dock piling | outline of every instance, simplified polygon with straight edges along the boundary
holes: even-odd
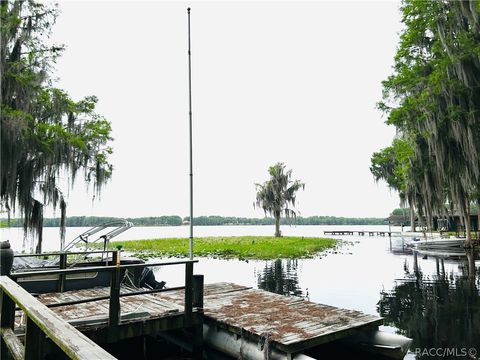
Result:
[[[109,305],[109,326],[114,327],[118,326],[119,322],[120,314],[120,267],[118,267],[111,272],[110,298]]]
[[[185,287],[184,304],[184,308],[185,324],[187,327],[191,325],[192,320],[193,300],[193,263],[187,262],[185,265]]]
[[[60,292],[64,292],[65,290],[65,284],[66,276],[64,273],[60,273],[59,276],[58,291]],[[60,254],[59,259],[59,268],[62,269],[66,269],[67,265],[67,253],[64,253],[64,252]]]
[[[203,308],[204,302],[203,303],[204,283],[204,275],[193,275],[193,307],[200,308],[204,309]]]

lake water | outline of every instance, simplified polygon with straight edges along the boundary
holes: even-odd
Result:
[[[467,352],[480,351],[480,283],[478,254],[459,254],[447,256],[416,254],[404,247],[404,239],[395,237],[345,236],[332,236],[341,240],[336,249],[328,251],[313,259],[262,261],[248,261],[209,259],[202,258],[195,266],[195,273],[204,274],[206,283],[227,281],[263,289],[281,294],[301,296],[312,301],[383,316],[386,324],[382,330],[401,333],[414,339],[411,350],[420,354],[408,354],[407,358],[427,359],[432,358],[457,359]],[[170,237],[188,237],[189,227],[136,227],[120,235],[116,240],[161,238]],[[273,226],[219,226],[215,227],[195,227],[195,236],[271,235]],[[388,231],[388,226],[301,226],[293,227],[283,226],[283,235],[312,236],[323,236],[323,231],[342,230]],[[183,285],[183,268],[168,266],[156,270],[156,279],[167,281],[168,286]],[[46,228],[44,234],[44,251],[59,250],[59,237],[57,228]],[[21,250],[23,233],[16,229],[1,229],[2,240],[10,239],[14,250]],[[67,228],[67,241],[81,233],[88,228]]]

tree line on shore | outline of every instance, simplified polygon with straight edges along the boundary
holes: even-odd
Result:
[[[285,225],[291,224],[296,225],[385,225],[384,218],[357,218],[326,216],[312,216],[310,217],[297,217],[295,220],[291,219],[281,219],[281,223]],[[275,225],[275,219],[270,217],[258,218],[234,217],[212,216],[200,216],[194,218],[194,226],[201,226],[243,225]],[[169,216],[125,218],[136,226],[179,226],[189,221],[188,217],[183,218],[177,215]],[[66,218],[66,227],[91,227],[120,219],[115,217],[74,216]],[[44,218],[44,227],[59,227],[61,222],[61,218]],[[23,227],[23,219],[10,219],[10,227]],[[7,224],[7,219],[1,219],[2,224]]]

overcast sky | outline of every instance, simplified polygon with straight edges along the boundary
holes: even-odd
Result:
[[[110,158],[115,168],[111,182],[105,187],[101,199],[94,202],[79,181],[69,196],[67,215],[114,216],[129,217],[174,214],[185,216],[189,213],[188,128],[187,5],[192,7],[192,43],[195,215],[212,215],[260,217],[264,212],[254,209],[255,183],[266,181],[268,166],[283,161],[306,186],[298,195],[297,208],[302,216],[322,215],[368,217],[383,217],[399,204],[398,197],[383,184],[376,184],[369,170],[371,153],[391,143],[395,128],[387,127],[375,104],[381,97],[381,83],[390,73],[401,27],[397,2],[124,2],[92,2],[60,2],[61,13],[53,30],[53,40],[68,47],[56,65],[59,85],[77,99],[94,93],[99,99],[97,111],[112,122],[114,155]]]

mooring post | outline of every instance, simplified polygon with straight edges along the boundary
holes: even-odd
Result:
[[[193,307],[197,308],[196,319],[200,321],[195,324],[192,329],[193,339],[193,348],[192,354],[194,359],[203,359],[203,321],[204,291],[204,275],[193,275]]]
[[[117,327],[119,323],[120,315],[120,268],[119,263],[111,272],[110,302],[109,303],[109,327]],[[114,337],[116,330],[112,329],[113,330],[108,332]]]
[[[7,295],[5,291],[1,290],[1,308],[0,323],[0,327],[3,328],[14,329],[15,311],[15,302]],[[0,359],[9,359],[9,351],[2,337],[0,344]]]
[[[193,307],[199,308],[203,309],[203,305],[204,285],[204,275],[193,275]]]
[[[29,318],[27,320],[25,340],[25,347],[24,360],[39,360],[44,358],[44,347],[46,338],[43,332],[37,325],[34,321]]]
[[[60,292],[64,292],[65,290],[65,286],[66,274],[63,273],[59,275],[58,291]],[[59,268],[62,269],[66,269],[67,263],[67,254],[64,252],[63,251],[60,255],[59,264]]]
[[[193,296],[193,263],[188,261],[185,265],[185,290],[184,305],[185,325],[190,326],[192,322],[192,318]]]
[[[108,265],[116,265],[118,261],[118,250],[114,250],[113,252],[112,250],[112,262]]]

